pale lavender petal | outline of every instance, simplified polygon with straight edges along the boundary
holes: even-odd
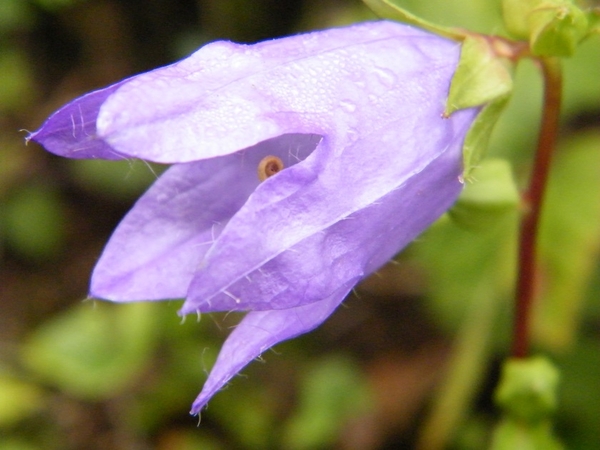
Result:
[[[251,310],[227,341],[192,411],[196,414],[211,396],[245,365],[273,344],[313,329],[329,315],[358,280],[377,269],[448,209],[461,190],[463,140],[478,110],[457,111],[448,120],[442,117],[450,83],[458,62],[460,45],[407,26],[389,22],[374,22],[265,42],[250,46],[221,42],[210,44],[179,63],[135,77],[72,102],[52,116],[32,138],[64,157],[135,158],[176,163],[139,201],[115,231],[93,274],[91,295],[117,301],[147,300],[187,297],[181,312]],[[256,171],[259,162],[266,154],[282,157],[287,168],[259,184]]]
[[[321,137],[313,135],[285,135],[231,155],[206,161],[172,166],[145,194],[123,220],[112,236],[95,268],[92,278],[90,296],[118,301],[152,300],[184,297],[194,272],[201,268],[203,257],[228,221],[243,204],[259,183],[256,169],[260,160],[267,155],[279,156],[287,166],[292,166],[312,152]]]
[[[311,133],[328,136],[331,141],[341,141],[359,134],[376,132],[381,122],[387,122],[395,115],[419,114],[411,110],[418,104],[410,100],[429,94],[427,85],[415,83],[405,86],[408,76],[419,76],[441,69],[446,80],[455,67],[459,51],[458,45],[413,28],[390,22],[375,22],[295,36],[280,40],[268,41],[249,46],[223,42],[210,43],[185,60],[162,69],[138,76],[123,85],[105,101],[98,116],[98,129],[101,137],[120,153],[159,162],[185,162],[228,154],[285,133]],[[441,110],[446,93],[436,98]]]
[[[358,241],[373,234],[381,217],[367,218],[364,224],[355,226],[343,245],[336,244],[332,251],[327,250],[331,240],[328,228],[345,220],[354,220],[353,214],[385,199],[389,192],[414,193],[413,186],[430,186],[430,190],[449,208],[463,186],[459,179],[463,138],[475,115],[475,110],[459,111],[449,119],[442,119],[435,98],[423,95],[421,103],[425,111],[416,111],[429,127],[414,122],[412,118],[400,116],[376,132],[345,147],[342,158],[327,147],[327,139],[323,140],[312,155],[301,163],[280,173],[277,180],[268,180],[261,184],[225,228],[206,256],[205,266],[195,276],[181,312],[266,308],[279,292],[292,289],[305,294],[294,297],[286,294],[282,299],[296,303],[273,302],[273,307],[285,308],[316,300],[336,286],[326,282],[327,276],[314,279],[302,271],[302,266],[310,270],[322,257],[324,268],[340,254],[353,248],[362,259],[374,257]],[[416,236],[443,212],[425,202],[421,204],[408,197],[397,204],[384,206],[381,214],[387,214],[387,221],[401,221],[407,230],[399,230],[407,237]],[[348,277],[371,272],[364,261],[355,265]],[[387,252],[390,256],[410,241],[399,239]],[[310,248],[294,246],[309,238],[317,245]],[[428,213],[428,221],[409,219],[419,216],[420,208]],[[403,142],[401,147],[390,146],[389,142]],[[319,289],[307,288],[307,283]],[[348,270],[342,263],[341,271]]]
[[[355,279],[342,286],[338,286],[337,290],[328,297],[318,302],[290,309],[251,312],[246,315],[229,336],[220,351],[219,355],[201,392],[193,404],[191,414],[197,414],[210,398],[247,364],[260,355],[267,349],[280,342],[310,331],[322,323],[335,309],[343,300],[352,287],[359,279]]]
[[[92,92],[77,99],[61,108],[48,118],[41,128],[29,136],[26,140],[33,140],[44,146],[47,150],[58,155],[78,159],[99,158],[103,159],[116,160],[125,158],[98,137],[96,126],[97,115],[100,107],[106,99],[122,85],[128,81],[125,80],[106,88]]]
[[[452,205],[462,188],[460,154],[461,149],[459,144],[452,146],[412,178],[370,205],[333,224],[321,232],[314,234],[288,249],[230,285],[220,293],[207,301],[196,300],[196,292],[206,287],[203,275],[213,273],[215,269],[209,266],[194,279],[181,313],[192,312],[199,303],[201,311],[246,310],[262,310],[288,308],[321,300],[349,280],[363,277],[380,267],[411,241]],[[244,257],[241,252],[235,262],[239,263]]]

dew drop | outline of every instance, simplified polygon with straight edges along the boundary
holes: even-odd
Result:
[[[341,108],[350,113],[354,112],[356,109],[356,104],[352,102],[348,101],[340,101],[340,103],[339,103]]]
[[[373,71],[380,81],[384,86],[391,87],[396,84],[397,78],[395,74],[391,71],[387,69],[381,68],[373,68]]]

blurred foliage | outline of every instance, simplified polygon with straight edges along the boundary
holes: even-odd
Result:
[[[313,449],[333,444],[343,425],[352,417],[356,417],[369,408],[370,392],[365,382],[358,374],[358,369],[350,361],[339,358],[331,358],[323,360],[316,359],[309,368],[300,387],[298,407],[296,412],[287,423],[282,447],[293,450]]]
[[[175,314],[178,302],[120,305],[83,301],[90,272],[108,235],[139,194],[160,174],[164,167],[137,162],[68,161],[49,155],[34,144],[24,146],[22,128],[35,129],[48,114],[73,97],[138,72],[174,61],[208,41],[223,38],[246,42],[369,19],[375,16],[356,0],[0,0],[0,412],[0,448],[11,450],[64,449],[327,449],[427,448],[425,442],[456,449],[482,449],[489,441],[495,416],[491,399],[498,375],[497,361],[507,354],[515,263],[517,212],[512,177],[519,187],[527,180],[541,103],[541,79],[533,64],[525,62],[518,66],[512,97],[492,136],[490,158],[476,167],[458,207],[429,230],[391,266],[366,282],[323,327],[311,334],[276,347],[279,354],[264,354],[267,364],[252,364],[209,404],[198,426],[186,413],[231,326],[233,317],[217,314],[183,322]],[[600,242],[600,82],[600,44],[591,36],[565,63],[563,139],[553,168],[541,235],[538,311],[535,318],[536,349],[550,355],[562,373],[554,429],[569,449],[600,448],[597,420],[600,415],[600,266],[598,257]],[[504,35],[500,0],[397,0],[407,10],[435,23]]]
[[[140,372],[150,355],[156,338],[154,304],[142,303],[117,307],[100,303],[93,305],[82,304],[65,312],[40,326],[31,334],[22,351],[25,362],[33,374],[37,375],[45,381],[78,398],[95,400],[114,396],[132,384],[131,377]]]
[[[4,237],[7,244],[16,249],[24,256],[33,259],[45,259],[50,258],[61,250],[64,244],[65,219],[60,196],[55,192],[45,187],[32,184],[23,188],[7,199],[2,211]]]

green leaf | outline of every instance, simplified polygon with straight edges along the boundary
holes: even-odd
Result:
[[[459,29],[444,27],[430,22],[420,18],[409,12],[399,5],[399,0],[363,0],[364,3],[378,15],[384,18],[393,20],[418,26],[418,27],[432,32],[438,35],[459,41],[465,38],[466,32]]]
[[[368,406],[370,397],[366,383],[361,377],[357,368],[348,360],[337,357],[319,361],[305,374],[300,393],[300,405],[295,415],[291,417],[287,425],[282,448],[298,450],[305,449],[328,448],[333,442],[342,428],[350,418],[364,412]]]
[[[512,170],[508,161],[501,159],[488,159],[482,161],[480,165],[474,169],[472,176],[466,182],[466,186],[458,200],[449,212],[450,216],[460,224],[474,230],[483,230],[495,226],[504,215],[515,210],[521,200],[512,175]]]
[[[125,389],[135,378],[146,363],[152,349],[154,340],[154,310],[157,306],[150,303],[139,303],[123,305],[111,305],[99,302],[89,302],[77,306],[50,320],[36,330],[23,347],[22,355],[27,366],[44,380],[78,397],[94,400],[110,397]]]
[[[511,66],[505,59],[497,56],[489,41],[481,36],[468,36],[463,43],[459,63],[451,84],[444,115],[449,116],[456,110],[478,106],[485,105],[468,132],[463,146],[464,178],[468,178],[473,167],[477,165],[479,160],[486,152],[493,129],[508,101],[513,85]]]

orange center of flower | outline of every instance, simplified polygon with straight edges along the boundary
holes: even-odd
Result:
[[[259,163],[257,173],[258,173],[258,177],[261,182],[274,175],[283,169],[284,165],[281,159],[275,156],[270,155],[263,158]]]

